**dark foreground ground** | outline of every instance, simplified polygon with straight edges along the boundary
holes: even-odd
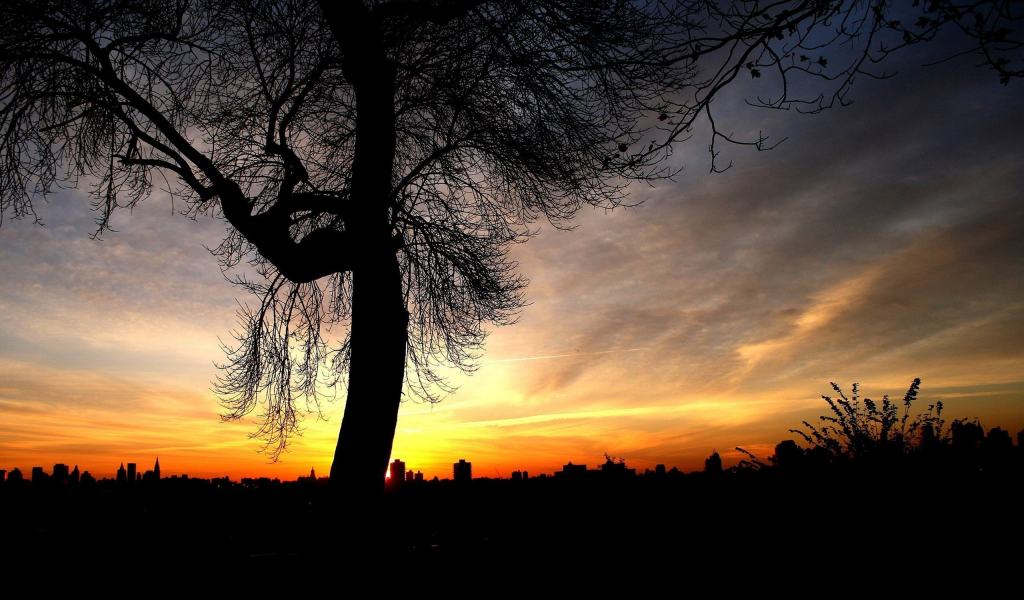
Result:
[[[1016,597],[1024,568],[1024,486],[1020,467],[997,469],[782,472],[770,469],[736,474],[554,480],[477,480],[461,485],[446,481],[412,484],[386,496],[379,520],[379,548],[347,548],[331,535],[331,519],[365,519],[362,515],[329,514],[323,509],[325,489],[312,484],[244,485],[172,484],[165,480],[149,485],[57,489],[26,484],[0,487],[4,578],[10,581],[32,571],[45,585],[98,586],[133,580],[145,585],[167,580],[181,585],[315,588],[345,581],[376,581],[391,591],[463,589],[480,585],[524,591],[544,585],[598,589],[643,582],[676,585],[713,582],[724,589],[773,582],[800,594],[857,587],[937,593],[962,585],[981,593],[993,585],[1009,585]]]

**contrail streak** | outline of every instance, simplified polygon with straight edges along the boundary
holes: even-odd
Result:
[[[479,364],[491,364],[512,362],[527,361],[580,356],[630,352],[650,350],[650,346],[643,348],[639,348],[619,350],[612,350],[595,352],[577,353],[518,358],[505,359],[489,361],[483,361]]]

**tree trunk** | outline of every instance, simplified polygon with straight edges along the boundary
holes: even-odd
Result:
[[[351,336],[351,358],[346,406],[330,475],[331,504],[341,512],[327,518],[342,520],[339,524],[347,546],[372,544],[379,519],[378,509],[383,492],[385,475],[391,454],[405,373],[408,315],[403,298],[398,260],[392,252],[353,272],[353,286]]]
[[[325,515],[336,527],[350,558],[365,558],[377,544],[380,508],[386,470],[389,463],[404,380],[409,317],[404,301],[401,272],[393,238],[391,192],[397,121],[394,113],[395,69],[385,50],[379,23],[360,0],[320,1],[324,15],[344,55],[343,72],[356,94],[356,136],[353,157],[351,192],[352,212],[344,223],[360,253],[354,268],[351,327],[351,355],[347,401],[330,476],[330,495],[333,514]]]

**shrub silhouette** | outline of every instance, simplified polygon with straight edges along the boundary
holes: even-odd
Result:
[[[790,429],[811,445],[810,451],[826,452],[831,463],[863,462],[895,459],[929,446],[950,443],[952,429],[964,423],[960,420],[954,421],[949,428],[945,428],[946,421],[942,417],[943,404],[940,400],[911,420],[911,408],[917,398],[921,382],[920,378],[915,378],[904,396],[901,411],[899,404],[890,400],[888,395],[884,396],[880,406],[870,398],[862,398],[859,394],[859,384],[853,383],[852,396],[848,397],[836,383],[831,384],[838,397],[821,396],[829,405],[832,414],[819,416],[822,426],[817,427],[806,421],[802,423],[808,430]]]

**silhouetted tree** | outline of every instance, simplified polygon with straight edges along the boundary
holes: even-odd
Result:
[[[276,457],[305,413],[319,408],[318,384],[347,383],[347,401],[330,480],[357,504],[374,501],[382,488],[403,391],[433,401],[448,388],[434,369],[440,363],[471,371],[485,336],[484,324],[511,324],[522,304],[525,283],[506,256],[511,245],[530,237],[530,224],[541,218],[561,227],[584,205],[613,208],[625,202],[628,183],[671,176],[663,160],[701,118],[712,124],[711,149],[721,139],[765,147],[765,138],[738,141],[717,130],[711,108],[715,96],[739,76],[757,80],[760,106],[816,111],[842,101],[856,76],[895,47],[928,39],[948,24],[963,27],[1005,81],[1022,74],[1003,59],[1020,49],[1014,2],[931,2],[899,11],[924,11],[920,27],[900,26],[889,1],[525,0],[235,0],[6,0],[0,7],[0,215],[35,218],[34,199],[47,196],[58,185],[89,186],[102,234],[114,209],[133,206],[158,188],[177,198],[187,214],[223,217],[231,229],[216,253],[227,268],[249,259],[263,278],[238,281],[260,299],[245,314],[218,386],[230,419],[262,407],[261,436]],[[816,82],[807,96],[794,96],[798,76]],[[333,347],[323,331],[336,322],[346,327]]]

